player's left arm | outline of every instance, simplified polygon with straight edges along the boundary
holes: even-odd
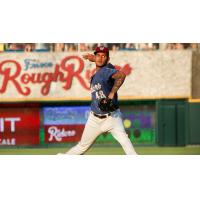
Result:
[[[126,77],[125,73],[121,71],[118,71],[112,75],[112,78],[115,80],[114,83],[113,87],[109,95],[108,96],[109,99],[113,99],[113,98],[115,94],[119,89],[124,82],[124,81]]]

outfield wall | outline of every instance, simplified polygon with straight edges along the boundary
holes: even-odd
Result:
[[[90,100],[89,84],[90,78],[95,69],[94,63],[84,61],[79,53],[39,53],[33,52],[35,53],[4,53],[0,54],[0,100],[4,102],[29,101],[46,101],[77,100]],[[116,66],[116,68],[125,72],[127,76],[125,82],[119,92],[120,99],[148,99],[171,98],[190,98],[192,94],[192,51],[185,50],[181,51],[160,51],[120,52],[111,53],[111,63]]]
[[[0,105],[0,146],[39,146],[64,145],[70,143],[77,143],[81,138],[86,121],[90,112],[90,108],[89,103],[83,102],[81,106],[80,103],[63,103],[58,105],[54,105],[47,103],[43,104],[33,104],[27,103],[23,104],[19,103],[13,104]],[[148,103],[144,102],[127,102],[121,103],[121,110],[123,114],[123,122],[127,133],[129,137],[134,144],[155,144],[155,133],[155,102],[149,101]],[[97,138],[96,143],[101,144],[116,144],[117,142],[110,133],[106,133]]]
[[[90,111],[89,102],[77,102],[65,103],[45,103],[41,104],[31,103],[0,104],[0,147],[11,146],[41,146],[64,145],[73,143],[77,143],[80,139]],[[185,99],[161,99],[159,100],[120,101],[120,107],[123,114],[123,122],[127,133],[133,144],[142,145],[176,146],[195,145],[200,144],[200,125],[199,121],[200,117],[200,102],[189,102]],[[117,141],[109,134],[106,133],[97,138],[96,143],[101,144],[117,144]]]
[[[16,146],[36,145],[56,143],[66,143],[77,142],[80,138],[87,118],[84,119],[74,114],[84,106],[88,107],[81,113],[85,115],[89,110],[90,99],[89,82],[90,78],[94,71],[94,64],[82,59],[81,54],[75,53],[46,53],[0,53],[0,145],[5,146],[9,145]],[[200,73],[200,53],[187,50],[181,51],[118,52],[111,52],[111,61],[117,69],[123,70],[127,76],[124,84],[120,89],[119,93],[121,109],[124,114],[124,125],[129,136],[132,142],[136,144],[158,144],[162,146],[181,146],[189,144],[200,144],[200,129],[198,121],[199,117],[198,112],[199,108],[200,88],[199,81]],[[112,136],[107,134],[102,134],[97,140],[98,143],[116,143]],[[76,117],[74,122],[67,118],[72,115]],[[73,111],[68,110],[72,106],[77,106],[77,109]],[[188,103],[188,100],[196,101],[195,105]],[[47,116],[45,109],[50,110]],[[54,122],[50,120],[53,116]],[[64,106],[63,110],[58,110]]]
[[[198,102],[191,102],[188,104],[187,111],[188,114],[187,117],[188,126],[186,128],[188,134],[186,136],[186,140],[187,144],[200,144],[200,112],[200,101]]]

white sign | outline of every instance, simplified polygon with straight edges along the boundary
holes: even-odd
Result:
[[[75,53],[38,53],[34,52],[29,54],[23,53],[4,53],[0,54],[0,100],[5,102],[10,101],[40,101],[79,100],[90,100],[90,77],[95,71],[95,64],[83,60],[81,54]],[[181,97],[186,98],[191,97],[191,85],[192,51],[186,50],[181,51],[150,51],[146,52],[142,51],[126,52],[110,52],[111,57],[110,62],[119,69],[125,72],[127,76],[125,81],[119,91],[119,98],[121,99],[164,98],[162,97],[171,98]]]

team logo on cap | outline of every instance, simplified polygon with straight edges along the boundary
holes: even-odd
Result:
[[[104,49],[103,45],[102,47],[101,45],[100,50],[103,51]]]

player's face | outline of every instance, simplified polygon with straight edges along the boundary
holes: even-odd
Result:
[[[108,63],[109,58],[107,54],[102,52],[100,52],[96,54],[95,58],[95,62],[97,67],[101,67]]]

